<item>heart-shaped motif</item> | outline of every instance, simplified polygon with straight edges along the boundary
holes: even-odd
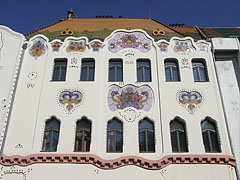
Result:
[[[59,102],[60,106],[62,106],[69,115],[77,106],[81,103],[83,99],[83,95],[82,92],[78,91],[74,91],[64,90],[66,91],[62,91],[59,95]]]
[[[177,98],[179,99],[177,99],[180,104],[186,108],[187,108],[190,113],[193,113],[196,109],[201,104],[203,100],[202,96],[199,92],[195,91],[188,91],[184,90],[179,92]]]

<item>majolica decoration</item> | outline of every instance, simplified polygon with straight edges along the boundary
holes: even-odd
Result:
[[[112,53],[116,53],[121,50],[125,48],[134,48],[144,53],[147,53],[151,48],[151,44],[150,40],[145,37],[146,36],[141,33],[137,32],[133,33],[117,33],[113,38],[109,40],[108,44],[108,48]]]
[[[57,41],[52,43],[51,44],[53,52],[58,52],[59,50],[59,49],[63,43]]]
[[[200,106],[203,101],[203,97],[202,96],[198,91],[194,90],[189,90],[191,91],[186,90],[182,90],[177,93],[177,100],[179,103],[181,105],[187,109],[190,114],[194,113],[196,109]]]
[[[204,42],[200,42],[202,41],[196,43],[198,48],[200,49],[200,51],[204,52],[208,52],[208,46],[210,45]]]
[[[98,41],[93,41],[88,44],[90,44],[90,48],[91,48],[93,52],[99,52],[100,47],[101,49],[102,43]]]
[[[136,87],[132,85],[128,85],[122,88],[116,85],[112,85],[108,93],[108,105],[111,111],[122,110],[130,107],[139,110],[149,111],[151,109],[153,102],[153,95],[152,91],[149,86]]]
[[[61,92],[58,96],[58,101],[59,105],[63,108],[68,115],[70,114],[82,103],[84,95],[83,95],[82,91],[78,90],[72,90],[74,91],[69,90],[65,90]]]
[[[192,42],[189,40],[174,40],[174,46],[173,48],[174,52],[193,52],[194,50],[194,48],[192,46]]]
[[[35,58],[36,59],[41,56],[45,54],[46,53],[46,49],[45,42],[43,39],[39,38],[37,38],[33,43],[33,44],[29,51],[29,54]]]
[[[157,44],[158,48],[159,46],[160,52],[167,52],[168,50],[168,46],[170,45],[164,42],[161,42]]]
[[[84,52],[86,49],[86,41],[84,40],[80,40],[76,41],[72,40],[70,41],[69,42],[69,43],[66,49],[66,50],[68,53],[73,52]]]

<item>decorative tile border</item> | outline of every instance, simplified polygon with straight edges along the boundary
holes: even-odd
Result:
[[[226,165],[235,166],[235,158],[231,156],[223,155],[171,155],[165,156],[158,160],[149,160],[141,157],[135,156],[124,156],[116,159],[110,160],[105,160],[96,155],[90,154],[35,154],[27,156],[7,156],[3,154],[1,161],[1,165],[8,166],[18,165],[19,166],[28,166],[33,164],[42,163],[56,163],[79,164],[91,164],[101,169],[114,169],[125,166],[129,165],[133,165],[147,169],[152,170],[159,170],[164,168],[172,164],[211,164]]]

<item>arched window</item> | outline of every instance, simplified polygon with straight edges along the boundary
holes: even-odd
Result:
[[[194,80],[196,82],[204,82],[208,81],[207,71],[206,66],[203,59],[193,59],[192,61],[192,65]]]
[[[59,137],[60,123],[55,117],[52,117],[51,119],[46,122],[44,134],[43,144],[42,151],[47,152],[56,152],[57,150],[58,141]]]
[[[202,133],[204,148],[205,146],[205,152],[221,152],[221,150],[219,142],[218,135],[215,123],[209,120],[210,119],[205,119],[201,124]]]
[[[148,59],[138,59],[137,62],[137,82],[150,82],[151,80],[151,67],[150,60]]]
[[[153,122],[146,118],[143,119],[143,120],[139,122],[139,151],[142,152],[155,152],[155,139],[154,126]]]
[[[82,118],[81,120],[77,121],[76,127],[75,144],[75,151],[78,152],[88,152],[90,151],[91,135],[91,122],[86,118]]]
[[[122,59],[110,59],[109,62],[109,82],[122,82],[123,80],[123,64]]]
[[[165,71],[165,77],[167,82],[175,82],[180,81],[179,70],[178,66],[177,59],[166,59],[164,63]]]
[[[178,119],[174,119],[174,120],[170,122],[170,127],[171,139],[172,151],[175,152],[188,152],[188,148],[187,144],[186,135],[185,123],[181,121]]]
[[[52,81],[65,81],[66,77],[67,65],[67,59],[65,58],[63,59],[55,59],[54,62],[54,67]]]
[[[112,120],[108,122],[107,127],[107,152],[122,152],[123,140],[123,125],[121,121],[116,118],[113,118]]]

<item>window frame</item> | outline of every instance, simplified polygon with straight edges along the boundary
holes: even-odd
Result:
[[[165,81],[168,82],[180,82],[181,80],[180,71],[179,67],[178,60],[174,58],[168,58],[164,60],[164,65],[165,77]],[[168,80],[166,71],[166,67],[167,69],[169,66],[170,72],[170,77],[169,79],[171,80]],[[177,80],[175,80],[174,75],[173,71],[174,72],[173,68],[174,70],[174,66],[176,70],[177,76]],[[175,66],[173,65],[165,65],[168,63],[175,63]]]
[[[46,120],[45,125],[43,139],[42,148],[41,152],[57,152],[57,149],[59,140],[60,128],[61,124],[60,120],[59,120],[55,117],[54,116],[50,118],[51,119]],[[47,128],[47,124],[53,122],[56,121],[58,124],[58,128],[54,128],[50,127],[51,128]],[[46,136],[46,132],[48,132],[48,136],[47,134],[48,137],[50,133],[51,135],[51,136],[49,144],[50,144],[49,146],[49,150],[44,150],[46,149],[46,145],[48,142],[47,143],[48,138]],[[57,142],[54,142],[54,132],[57,132]],[[56,145],[55,149],[53,145],[55,143]],[[46,139],[46,143],[45,141]]]
[[[138,126],[138,136],[139,148],[139,152],[142,153],[155,153],[156,151],[156,147],[155,149],[156,144],[155,137],[155,125],[153,121],[148,118],[143,118],[143,119],[139,121]],[[144,122],[145,121],[146,121],[152,125],[153,129],[147,128],[140,129],[140,124]],[[145,149],[147,150],[141,150],[140,139],[141,141],[140,136],[141,138],[140,133],[143,132],[144,132],[144,140],[142,140],[146,142],[142,144],[145,144]],[[148,136],[149,136],[148,134],[149,132],[153,134],[153,138],[152,141],[154,142],[149,142]],[[152,144],[153,144],[153,149],[151,152],[149,149],[149,145]]]
[[[67,58],[58,58],[54,59],[54,64],[53,68],[52,81],[56,82],[57,81],[66,81],[67,69],[67,65],[68,61]],[[55,73],[57,73],[57,68],[59,68],[59,73],[57,78],[55,78]],[[64,79],[62,79],[62,71],[65,69]],[[65,63],[64,67],[63,64],[63,63]]]
[[[192,60],[192,69],[194,82],[209,82],[208,70],[207,68],[205,59],[199,58],[195,58],[193,59]],[[201,74],[201,73],[202,69],[205,77],[205,79],[202,79]],[[197,77],[198,79],[195,78],[195,70],[197,70]]]
[[[122,153],[123,151],[123,122],[117,118],[114,118],[110,120],[107,123],[107,134],[106,151],[108,153]],[[110,123],[112,122],[115,121],[119,123],[120,123],[121,127],[121,129],[116,128],[118,127],[113,128],[109,128]],[[109,145],[110,147],[109,141],[111,140],[109,134],[111,132],[113,132],[113,136],[114,138],[113,143],[114,145],[113,150],[110,150]],[[120,150],[117,150],[117,132],[119,133],[121,138],[121,143],[120,141],[121,145]]]
[[[75,135],[75,139],[74,152],[90,152],[91,142],[92,135],[91,137],[91,135],[92,131],[91,133],[92,127],[92,123],[88,118],[84,117],[79,120],[77,120],[76,125]],[[82,135],[81,140],[79,140],[77,140],[78,136],[77,134],[79,134],[77,133],[81,132],[81,134],[85,134],[85,132],[88,132],[89,136],[90,137],[83,136]],[[78,127],[81,122],[83,122],[84,124],[84,122],[88,124],[89,128],[89,129],[85,127],[80,127],[78,130]],[[77,147],[77,141],[79,141],[79,145],[81,141],[81,150],[76,150],[80,148]],[[84,151],[84,143],[86,139],[86,151],[85,149]],[[89,147],[87,147],[88,144]],[[88,141],[89,139],[89,142],[87,142]]]
[[[81,70],[80,77],[80,81],[94,81],[95,77],[95,59],[93,58],[82,58],[81,63]],[[83,79],[83,71],[84,73],[83,69],[86,68],[86,79]],[[92,75],[93,79],[90,79],[91,75],[90,71],[91,67],[93,69],[93,73]],[[88,64],[83,65],[85,64],[83,63],[87,63],[89,62],[93,63],[92,65]]]
[[[152,82],[152,78],[151,65],[151,60],[147,58],[140,58],[136,60],[136,64],[137,76],[137,82]],[[148,67],[147,65],[142,65],[138,63],[142,63],[140,62],[145,63],[149,63]],[[147,71],[150,71],[148,72],[149,78],[149,80],[147,80]],[[142,75],[141,73],[140,75],[139,69],[143,70],[142,71]],[[141,75],[141,79],[138,77]]]
[[[179,118],[176,118],[172,120],[169,125],[170,125],[170,135],[172,150],[173,153],[184,153],[189,152],[187,137],[187,134],[186,125],[185,121]],[[172,122],[173,123],[175,122],[179,124],[184,128],[182,129],[178,129],[174,128],[173,130],[172,126]],[[175,148],[173,144],[174,143],[173,140],[175,133],[177,138],[176,141],[177,146]],[[181,140],[181,136],[180,138],[181,134],[178,132],[182,132],[183,137],[184,141],[182,144]],[[177,150],[174,149],[176,148]],[[185,147],[184,145],[185,143]]]
[[[202,137],[204,148],[206,153],[220,153],[222,152],[221,148],[220,137],[218,132],[217,123],[213,120],[209,118],[205,118],[201,123],[201,127]],[[211,125],[212,127],[213,125],[213,129],[203,129],[203,123],[205,123],[205,122]],[[215,138],[215,142],[218,144],[214,144],[217,146],[215,148],[212,139]],[[206,143],[204,136],[205,138],[204,134],[206,133],[207,135],[207,141]],[[208,149],[207,144],[209,144],[209,151],[206,149]],[[213,149],[217,149],[216,151]]]
[[[119,58],[111,58],[110,60],[109,58],[108,65],[108,82],[123,82],[123,59]],[[112,77],[111,72],[111,68],[114,68],[114,77],[115,78],[111,79]],[[114,63],[119,62],[120,62],[120,65],[115,65],[110,63],[113,62]],[[118,77],[118,70],[120,69],[121,73],[120,77]],[[119,66],[119,69],[118,68]]]

